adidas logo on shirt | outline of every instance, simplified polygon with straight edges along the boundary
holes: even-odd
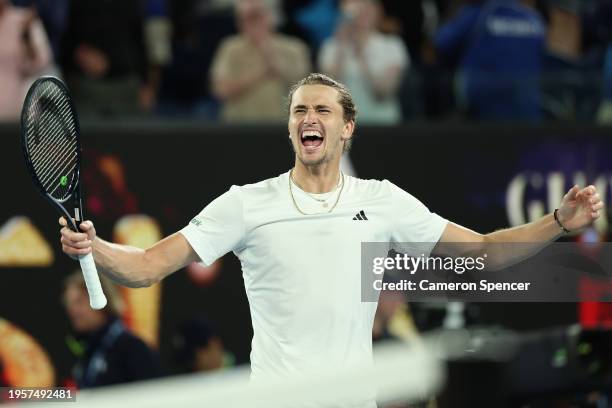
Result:
[[[362,210],[358,213],[357,213],[353,219],[354,220],[368,220],[368,219],[365,214],[363,210]]]

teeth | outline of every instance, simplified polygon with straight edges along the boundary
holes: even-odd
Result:
[[[302,138],[309,137],[315,137],[322,138],[321,132],[308,130],[309,131],[304,131],[302,135]]]

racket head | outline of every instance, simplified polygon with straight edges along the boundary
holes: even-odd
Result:
[[[81,160],[80,129],[77,115],[68,90],[60,79],[49,76],[38,78],[31,86],[24,101],[21,117],[21,133],[22,149],[25,161],[33,182],[42,195],[57,205],[65,202],[74,195],[79,183],[79,175]],[[62,206],[59,212],[66,213]]]

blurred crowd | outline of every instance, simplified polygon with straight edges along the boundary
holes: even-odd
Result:
[[[538,122],[549,120],[612,123],[612,0],[413,0],[405,2],[389,0],[188,0],[173,2],[166,0],[107,0],[100,2],[61,0],[0,0],[0,120],[16,120],[28,86],[38,75],[58,75],[67,82],[76,101],[79,114],[93,117],[148,116],[176,117],[228,122],[282,122],[286,116],[285,97],[290,85],[310,71],[324,72],[349,85],[359,108],[359,123],[388,125],[416,119],[434,120],[459,119]]]
[[[224,348],[223,341],[211,322],[201,317],[194,317],[176,324],[172,334],[172,358],[163,365],[156,345],[148,343],[125,323],[130,320],[125,317],[126,301],[116,286],[104,277],[100,280],[108,301],[108,306],[101,310],[95,310],[90,307],[85,281],[81,271],[77,270],[67,276],[64,280],[63,290],[61,298],[72,329],[70,335],[66,339],[66,344],[73,356],[75,363],[69,376],[60,380],[63,385],[73,386],[79,389],[91,388],[146,380],[172,374],[179,374],[211,372],[233,366],[235,362],[234,356]]]

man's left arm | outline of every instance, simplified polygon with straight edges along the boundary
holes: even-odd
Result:
[[[560,207],[556,211],[558,222],[553,212],[533,222],[516,227],[497,231],[487,234],[481,234],[452,223],[448,223],[440,239],[432,252],[439,255],[456,256],[464,256],[470,253],[486,251],[489,255],[489,262],[494,265],[504,266],[515,263],[538,251],[567,231],[572,232],[583,228],[589,225],[600,216],[600,212],[604,205],[595,187],[591,185],[582,189],[575,185],[563,197]],[[505,250],[504,244],[511,244],[513,243],[523,243],[532,245],[513,246],[511,250]]]

